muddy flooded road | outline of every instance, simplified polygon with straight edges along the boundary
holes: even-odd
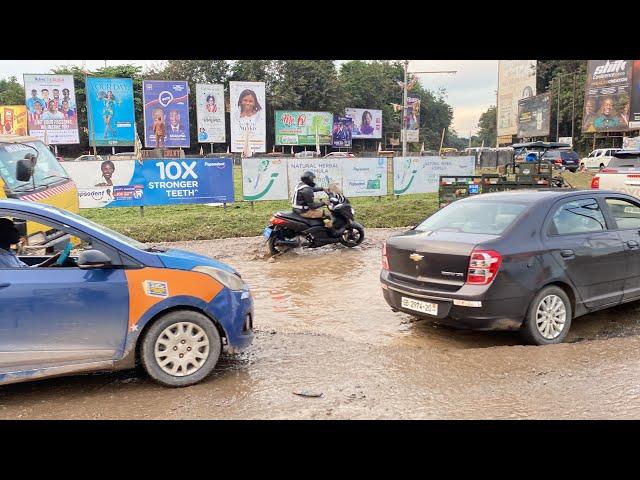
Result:
[[[182,389],[166,389],[153,383],[138,371],[68,377],[0,387],[0,418],[9,419],[289,419],[411,419],[521,418],[543,419],[640,418],[640,301],[575,319],[565,344],[544,347],[522,346],[516,333],[463,331],[440,326],[391,311],[383,299],[379,282],[381,242],[395,231],[371,228],[363,245],[351,250],[339,247],[290,252],[276,258],[268,258],[261,237],[166,244],[217,258],[239,269],[254,294],[256,339],[247,353],[223,356],[214,374],[199,385]],[[300,396],[293,392],[322,396],[316,397]]]

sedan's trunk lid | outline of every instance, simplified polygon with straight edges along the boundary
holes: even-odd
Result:
[[[497,235],[469,233],[462,233],[455,229],[440,229],[436,231],[421,231],[413,230],[389,239],[386,247],[390,278],[426,288],[447,291],[455,291],[462,287],[466,280],[471,252],[479,244],[496,239]]]

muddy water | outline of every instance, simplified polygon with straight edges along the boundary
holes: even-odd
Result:
[[[237,268],[251,287],[256,306],[256,338],[250,350],[240,355],[223,357],[213,375],[200,385],[174,391],[157,386],[138,371],[72,377],[0,387],[0,418],[442,418],[640,418],[640,303],[630,304],[576,319],[566,343],[548,347],[523,346],[515,333],[461,331],[415,320],[408,315],[391,312],[383,299],[379,285],[381,241],[393,232],[389,230],[368,230],[368,240],[359,248],[326,247],[319,250],[292,251],[273,259],[266,257],[264,244],[257,238],[175,243],[170,246],[213,256]],[[301,397],[292,392],[300,390],[323,395],[318,398]]]

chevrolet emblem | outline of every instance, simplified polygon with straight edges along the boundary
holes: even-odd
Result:
[[[424,258],[424,256],[416,253],[409,255],[409,257],[410,259],[416,262],[418,262]]]

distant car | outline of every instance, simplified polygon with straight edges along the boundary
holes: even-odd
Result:
[[[578,154],[574,151],[571,150],[549,149],[542,155],[541,160],[551,163],[558,167],[563,167],[572,172],[577,171],[580,161]]]
[[[332,152],[322,157],[325,158],[348,158],[355,157],[353,153],[349,152]]]
[[[621,151],[621,149],[617,148],[603,148],[594,150],[586,157],[581,159],[581,162],[580,166],[583,166],[588,169],[596,169],[601,170],[609,166],[609,163],[614,156],[616,152]]]
[[[95,155],[81,155],[81,156],[74,159],[73,161],[98,161],[102,162],[103,160],[102,156],[98,155],[94,156]]]
[[[303,152],[298,152],[294,154],[295,159],[296,158],[316,158],[320,156],[316,151],[301,151]]]
[[[559,343],[566,337],[573,318],[595,311],[640,299],[640,199],[613,191],[556,189],[550,190],[519,190],[478,195],[459,200],[441,209],[411,230],[389,238],[383,247],[382,268],[380,279],[384,298],[392,309],[452,326],[481,330],[520,330],[527,342],[540,345]]]

